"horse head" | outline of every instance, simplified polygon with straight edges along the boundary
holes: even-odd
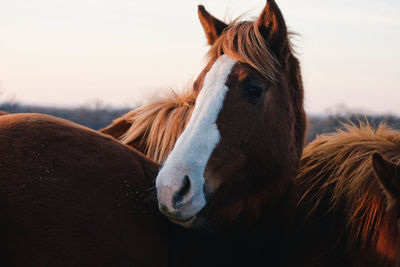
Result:
[[[303,108],[303,90],[299,64],[292,51],[285,22],[275,1],[269,0],[256,21],[235,21],[229,25],[217,19],[207,12],[202,5],[198,7],[199,17],[211,47],[208,53],[208,63],[192,86],[198,93],[190,120],[161,169],[156,180],[157,192],[160,210],[171,220],[186,227],[202,224],[204,220],[216,219],[221,220],[231,220],[246,212],[252,217],[257,215],[259,208],[264,204],[283,195],[294,176],[303,146],[305,126],[305,116]]]

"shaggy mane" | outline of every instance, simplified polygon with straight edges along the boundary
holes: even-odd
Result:
[[[185,92],[178,94],[172,91],[165,97],[151,103],[142,106],[129,112],[119,119],[127,122],[132,125],[126,132],[117,138],[123,143],[138,148],[147,156],[153,160],[161,164],[164,162],[171,151],[178,138],[183,131],[190,118],[196,98],[196,94],[193,89],[187,89]]]
[[[255,21],[245,21],[237,22],[238,18],[229,24],[229,25],[223,32],[221,36],[217,39],[210,49],[207,55],[210,61],[214,61],[223,54],[226,54],[235,59],[239,60],[240,62],[247,63],[265,77],[271,81],[276,81],[276,75],[278,62],[273,54],[270,53],[267,44],[258,27]]]
[[[398,211],[390,210],[391,204],[382,190],[374,173],[371,159],[372,153],[377,152],[395,163],[400,163],[400,133],[393,130],[382,124],[375,130],[366,122],[359,127],[352,125],[345,125],[344,129],[335,134],[320,136],[304,149],[297,177],[295,181],[303,194],[298,203],[299,208],[305,208],[306,220],[318,220],[327,214],[337,216],[346,223],[346,233],[341,234],[338,239],[344,238],[344,242],[350,247],[356,244],[376,250],[378,254],[388,259],[394,259],[398,248],[398,238],[397,227],[395,223]]]

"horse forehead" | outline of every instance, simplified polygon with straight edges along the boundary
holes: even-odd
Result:
[[[244,63],[242,63],[236,59],[234,59],[231,57],[227,55],[224,54],[219,57],[213,60],[210,60],[196,79],[193,85],[193,87],[194,91],[198,91],[198,93],[200,93],[204,86],[204,82],[207,76],[211,76],[209,74],[211,70],[215,68],[214,65],[219,63],[219,66],[221,63],[219,62],[221,58],[228,58],[233,61],[234,61],[234,63],[230,69],[232,69],[230,73],[241,74],[243,75],[241,76],[247,75],[247,74],[251,68],[251,67]],[[241,68],[244,67],[245,65],[245,68]]]
[[[255,76],[261,78],[261,74],[257,72],[254,68],[249,65],[249,64],[238,61],[235,65],[232,70],[232,73],[236,78],[238,82],[242,82],[246,80],[249,76]]]
[[[224,85],[229,75],[232,71],[237,62],[238,61],[233,59],[227,55],[222,55],[213,63],[210,69],[206,74],[203,86],[212,86],[212,83],[221,81]]]
[[[218,114],[228,89],[226,84],[228,79],[228,77],[231,72],[232,68],[235,64],[235,60],[234,60],[227,56],[223,55],[216,60],[210,69],[205,76],[202,86],[201,90],[198,95],[196,101],[192,116],[191,121],[195,121],[201,119],[199,118],[203,118],[207,121],[216,119],[214,117]]]

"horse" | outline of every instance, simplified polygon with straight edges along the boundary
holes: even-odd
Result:
[[[181,228],[176,228],[171,235],[178,237],[180,241],[175,243],[174,250],[180,255],[182,264],[188,266],[254,266],[260,264],[282,266],[285,262],[285,256],[288,239],[286,230],[289,194],[303,148],[306,122],[303,106],[303,89],[299,63],[293,52],[285,22],[275,1],[269,1],[256,21],[235,22],[228,25],[212,16],[201,5],[198,12],[210,46],[207,66],[194,82],[193,89],[197,95],[189,120],[162,166],[156,178],[157,196],[160,210],[171,222],[189,229],[183,232]],[[167,112],[163,112],[159,117],[164,117]]]
[[[207,65],[194,83],[195,103],[192,112],[187,114],[187,122],[174,147],[162,166],[154,184],[159,165],[146,159],[138,152],[112,138],[65,121],[41,115],[8,115],[0,117],[0,152],[4,161],[0,167],[1,187],[0,195],[3,257],[11,265],[57,265],[170,266],[240,266],[261,264],[280,266],[284,263],[288,239],[286,233],[288,193],[291,188],[303,146],[306,122],[303,106],[303,89],[299,63],[293,52],[284,19],[275,1],[269,0],[256,21],[235,21],[227,25],[210,14],[199,5],[199,17],[210,46]],[[148,196],[157,189],[157,205]],[[120,129],[128,129],[122,124]]]
[[[334,134],[321,136],[305,147],[294,186],[297,206],[292,237],[296,236],[292,250],[296,252],[291,258],[296,259],[295,266],[399,266],[399,248],[400,242],[399,228],[400,194],[400,133],[381,124],[375,131],[369,124],[362,124],[358,127],[350,124],[346,125],[344,129]]]
[[[135,110],[116,120],[101,132],[115,136],[124,143],[135,147],[163,165],[157,179],[157,189],[160,209],[171,221],[189,229],[183,232],[180,227],[172,228],[172,234],[176,239],[172,246],[179,262],[173,260],[173,265],[192,266],[250,266],[258,264],[268,255],[268,264],[280,266],[284,264],[288,240],[286,228],[288,221],[288,197],[304,142],[306,121],[303,106],[303,89],[299,63],[293,52],[282,14],[274,1],[268,1],[257,21],[238,22],[228,25],[212,16],[203,7],[199,6],[199,16],[207,37],[210,47],[207,66],[195,81],[191,90],[182,97],[176,94]]]

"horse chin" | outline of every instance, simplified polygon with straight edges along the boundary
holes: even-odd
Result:
[[[208,225],[209,205],[207,205],[204,207],[197,213],[191,217],[185,219],[173,217],[174,216],[165,216],[173,223],[182,226],[185,228],[190,229],[201,229],[203,226]]]
[[[185,220],[178,220],[174,218],[170,217],[168,217],[169,220],[174,223],[178,225],[182,226],[186,228],[191,228],[193,227],[193,223],[196,219],[197,216],[196,215],[194,216],[189,218]]]

